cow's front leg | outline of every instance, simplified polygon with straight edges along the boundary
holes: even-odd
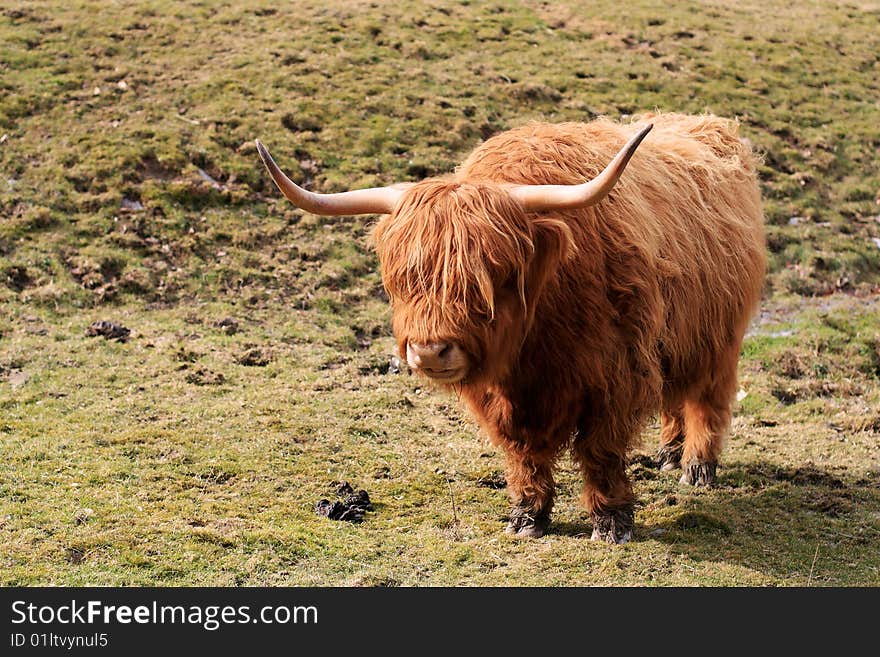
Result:
[[[584,478],[582,501],[590,515],[593,525],[592,539],[616,544],[627,543],[632,537],[634,522],[634,496],[631,484],[626,472],[628,446],[631,442],[631,432],[635,428],[628,426],[616,427],[604,422],[599,426],[591,422],[583,422],[579,427],[578,434],[573,445],[573,452],[581,467]]]
[[[554,494],[554,483],[552,471],[553,457],[532,454],[510,447],[507,450],[507,489],[513,504],[508,525],[505,531],[518,537],[535,538],[543,536],[549,526]]]
[[[577,405],[571,397],[545,387],[539,390],[530,389],[525,392],[517,393],[496,388],[465,397],[494,444],[504,450],[506,457],[506,475],[507,487],[513,506],[506,532],[519,537],[540,537],[548,530],[554,496],[553,465],[568,442],[575,423]]]

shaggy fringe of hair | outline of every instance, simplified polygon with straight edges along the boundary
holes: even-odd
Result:
[[[413,313],[411,329],[417,315],[421,324],[415,332],[422,336],[437,336],[450,326],[461,327],[472,323],[475,318],[495,320],[497,290],[505,286],[512,287],[525,313],[531,315],[527,297],[527,273],[536,251],[535,227],[552,225],[567,236],[562,241],[568,254],[574,241],[569,226],[564,222],[550,218],[527,218],[519,204],[501,186],[484,184],[470,185],[451,180],[435,179],[415,184],[408,191],[392,217],[380,222],[373,232],[382,268],[383,282],[392,302],[405,301],[416,305],[428,301],[422,312]]]

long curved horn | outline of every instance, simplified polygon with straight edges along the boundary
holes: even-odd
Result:
[[[298,186],[284,174],[274,161],[269,152],[260,141],[256,140],[257,149],[262,160],[279,190],[296,206],[313,214],[327,215],[390,214],[403,193],[402,189],[394,187],[371,188],[340,193],[322,194],[310,192]]]
[[[637,148],[654,125],[650,123],[637,133],[618,153],[608,166],[594,179],[586,183],[571,185],[521,185],[513,187],[510,192],[523,206],[528,211],[534,212],[583,208],[596,204],[608,194],[617,182]]]

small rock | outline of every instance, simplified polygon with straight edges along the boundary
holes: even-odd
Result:
[[[12,370],[9,374],[7,379],[13,389],[19,388],[26,383],[29,378],[29,374],[25,372],[17,370]]]
[[[389,360],[388,371],[389,374],[399,374],[403,365],[401,360],[399,357],[392,355]]]
[[[795,216],[791,217],[788,221],[788,225],[792,226],[796,226],[804,221],[804,217]]]
[[[658,528],[649,532],[649,536],[655,537],[663,535],[668,532],[667,531],[667,530],[663,528]]]
[[[141,202],[138,200],[132,200],[127,198],[123,198],[121,202],[120,208],[122,212],[139,212],[145,209]]]
[[[877,248],[880,248],[880,238],[874,237],[873,236],[872,241]]]
[[[90,518],[94,516],[94,511],[90,508],[82,508],[75,513],[74,518],[74,524],[79,525],[83,524],[89,520]]]

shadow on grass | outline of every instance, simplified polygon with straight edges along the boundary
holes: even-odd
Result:
[[[661,515],[655,522],[637,529],[637,540],[658,540],[697,561],[722,562],[744,566],[773,577],[802,577],[806,581],[854,585],[877,585],[880,580],[880,562],[876,548],[880,533],[880,484],[864,479],[851,481],[816,467],[785,468],[766,464],[732,462],[725,464],[716,488],[708,491],[685,491],[678,507]]]
[[[816,467],[786,468],[768,464],[729,462],[719,472],[718,484],[710,489],[697,489],[677,484],[672,494],[668,493],[677,474],[664,474],[652,483],[650,491],[641,495],[634,534],[636,543],[657,541],[694,560],[746,567],[774,578],[804,578],[803,582],[875,586],[880,584],[880,560],[876,548],[880,535],[880,481],[867,479],[851,480]],[[553,521],[549,534],[589,540],[592,524],[585,519],[581,521]]]

